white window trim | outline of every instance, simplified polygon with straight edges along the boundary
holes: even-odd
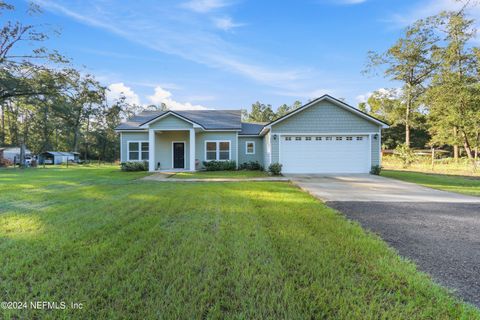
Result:
[[[186,169],[186,141],[173,141],[171,142],[172,160],[172,166],[171,164],[172,169]],[[174,165],[174,144],[176,143],[183,143],[184,147],[184,163],[183,168],[175,168]]]
[[[232,145],[231,140],[205,140],[204,143],[204,157],[205,161],[209,162],[210,161],[231,161],[231,147]],[[222,142],[228,142],[229,144],[229,155],[228,159],[224,160],[220,160],[220,148],[219,144]],[[208,160],[207,157],[207,143],[210,143],[208,142],[212,142],[216,143],[216,159],[212,160]]]
[[[255,141],[246,141],[245,144],[245,154],[250,155],[254,155],[256,151],[256,146]],[[253,152],[248,152],[248,145],[249,143],[253,144]]]
[[[126,157],[128,162],[133,161],[148,161],[148,159],[146,160],[142,160],[141,154],[142,152],[141,147],[141,143],[148,143],[149,145],[149,149],[148,151],[150,156],[150,146],[149,141],[145,140],[127,140],[127,157]],[[130,157],[130,149],[129,147],[130,143],[135,143],[139,144],[139,151],[138,149],[139,155],[139,159],[137,160],[131,160]]]

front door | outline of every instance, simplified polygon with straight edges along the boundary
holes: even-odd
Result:
[[[174,142],[173,145],[173,168],[185,168],[185,143],[183,142]]]

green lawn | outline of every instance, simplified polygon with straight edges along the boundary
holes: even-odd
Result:
[[[188,172],[183,172],[177,173],[170,178],[189,179],[201,179],[226,178],[241,179],[256,178],[269,177],[268,173],[262,171],[258,171],[241,170],[237,171],[210,171]]]
[[[146,173],[123,173],[112,167],[66,169],[0,170],[0,301],[40,301],[75,302],[84,304],[83,310],[0,310],[1,319],[63,318],[92,319],[198,319],[202,318],[291,319],[480,319],[480,311],[457,300],[423,274],[418,272],[413,264],[403,260],[380,239],[363,231],[357,224],[350,222],[312,197],[288,183],[271,182],[209,183],[170,183],[136,180]]]
[[[404,171],[383,170],[381,175],[387,177],[415,183],[436,189],[460,193],[468,195],[480,196],[480,178],[461,176],[434,174]]]

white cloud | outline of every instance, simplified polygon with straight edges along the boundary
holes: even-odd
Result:
[[[374,92],[378,92],[382,94],[383,95],[389,95],[400,96],[402,92],[402,88],[394,88],[390,89],[384,88],[378,88],[378,89],[374,91],[370,91],[363,94],[357,95],[355,99],[359,103],[365,102],[366,103],[370,97]]]
[[[198,110],[209,109],[206,107],[201,105],[193,104],[189,102],[182,103],[177,101],[172,98],[172,93],[161,86],[156,86],[154,90],[154,94],[146,97],[149,103],[142,103],[142,102],[138,94],[130,87],[121,82],[117,83],[113,83],[108,86],[107,97],[109,103],[112,103],[123,95],[126,97],[126,102],[145,108],[150,104],[159,105],[163,103],[170,109],[175,110]],[[215,98],[211,96],[199,96],[195,99],[198,101],[202,99],[208,100],[212,100]],[[189,100],[194,100],[190,98]]]
[[[119,99],[122,94],[125,96],[127,102],[130,104],[140,105],[140,100],[138,95],[129,87],[124,84],[125,83],[119,82],[121,83],[114,83],[109,85],[108,87],[109,91],[107,91],[107,98],[110,103],[114,102],[115,100]]]
[[[172,99],[172,93],[166,90],[159,86],[157,86],[153,95],[147,97],[152,104],[159,105],[163,103],[170,109],[175,110],[200,110],[207,109],[206,107],[199,105],[194,105],[188,102],[184,103],[179,102]]]
[[[237,23],[232,20],[232,18],[228,17],[224,17],[222,18],[214,18],[213,20],[214,24],[217,28],[222,30],[224,31],[228,31],[234,28],[240,27],[246,25],[242,23]]]
[[[407,12],[394,14],[387,22],[392,22],[398,27],[404,27],[410,24],[419,19],[425,18],[439,13],[443,11],[456,11],[460,10],[464,6],[463,2],[452,0],[425,0],[418,3]],[[477,20],[480,18],[480,6],[474,4],[478,1],[473,1],[469,8],[468,6],[467,11],[465,11]]]
[[[105,3],[92,0],[36,0],[43,8],[69,17],[82,23],[103,29],[122,37],[127,40],[159,52],[172,55],[210,67],[223,70],[240,75],[270,87],[285,90],[291,90],[302,81],[311,78],[310,72],[297,68],[279,67],[271,62],[275,57],[267,56],[259,58],[258,53],[251,49],[242,47],[226,41],[202,24],[205,19],[187,13],[178,15],[178,4],[170,5],[145,7],[144,2],[128,2],[128,6],[109,6]],[[183,4],[198,12],[205,12],[232,4],[233,1],[207,0],[201,1],[191,1]],[[228,28],[230,24],[223,22],[223,27]],[[152,15],[152,10],[159,14]]]
[[[216,0],[192,0],[182,4],[181,7],[200,13],[204,13],[230,5],[231,3],[230,1]]]

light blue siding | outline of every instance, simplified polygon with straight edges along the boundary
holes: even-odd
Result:
[[[272,126],[270,139],[271,147],[271,156],[272,162],[279,162],[279,134],[286,133],[317,133],[322,134],[365,133],[378,134],[380,126],[328,101],[323,100],[319,102],[296,114],[295,114]],[[372,139],[371,144],[372,144],[371,153],[372,165],[379,164],[380,144],[380,135],[377,140]]]
[[[173,142],[185,142],[185,169],[189,169],[189,149],[190,145],[189,140],[189,131],[164,131],[162,132],[157,132],[155,136],[155,169],[166,170],[173,169],[173,164],[172,160],[173,156]],[[160,163],[160,167],[158,169],[158,163]]]
[[[269,131],[263,138],[263,140],[264,162],[263,160],[265,170],[267,170],[269,166],[271,163],[271,135]]]
[[[193,127],[194,126],[190,123],[177,117],[172,115],[169,115],[164,118],[162,118],[152,123],[148,126],[152,129],[188,129]]]
[[[144,132],[122,132],[121,135],[121,153],[120,158],[121,158],[120,162],[126,162],[127,160],[127,153],[128,147],[127,145],[128,141],[147,141],[148,143],[148,132],[146,131]]]
[[[245,162],[258,161],[264,167],[264,158],[263,141],[263,137],[238,137],[238,164],[241,164]],[[246,143],[249,141],[253,141],[255,144],[255,154],[246,154]]]
[[[381,165],[381,134],[378,134],[377,139],[375,139],[375,134],[373,134],[372,137],[371,141],[371,145],[372,159],[371,157],[372,162],[371,166],[380,165]]]
[[[272,132],[278,133],[287,132],[306,133],[310,132],[321,133],[344,133],[374,132],[378,132],[379,126],[363,118],[328,101],[322,101],[280,122],[272,127]]]
[[[223,140],[230,141],[231,160],[237,161],[237,153],[238,149],[237,142],[237,132],[232,132],[224,131],[226,132],[197,132],[196,139],[196,148],[195,152],[196,156],[200,163],[200,168],[203,167],[202,161],[205,161],[206,156],[205,153],[205,141],[210,140]]]

